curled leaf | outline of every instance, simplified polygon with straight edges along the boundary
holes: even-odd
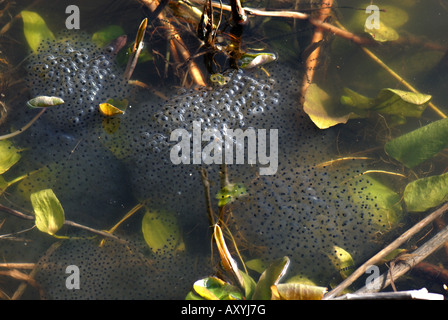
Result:
[[[126,99],[119,100],[117,99],[109,99],[104,103],[99,104],[99,109],[102,115],[107,116],[105,117],[110,117],[115,115],[124,114],[126,109],[128,106],[128,100]]]
[[[272,296],[271,300],[322,300],[323,296],[327,292],[327,288],[323,287],[303,284],[295,283],[284,283],[275,285],[271,286]]]
[[[260,277],[252,297],[255,300],[270,300],[272,295],[271,288],[273,285],[277,285],[286,272],[289,266],[290,262],[289,258],[285,256],[273,262],[263,273]]]
[[[193,288],[194,292],[191,294],[196,294],[201,298],[207,300],[242,300],[243,297],[237,287],[229,284],[218,278],[214,277],[209,277],[197,281],[194,283]],[[195,296],[190,294],[190,296],[187,295],[187,299],[191,299]]]
[[[27,102],[27,106],[31,108],[45,108],[59,105],[64,104],[64,100],[61,98],[53,96],[39,96],[32,99],[31,99]]]
[[[244,69],[249,69],[264,65],[270,62],[277,60],[277,56],[273,53],[244,53],[240,59],[240,63],[241,63],[240,67]]]
[[[30,199],[34,210],[35,216],[35,221],[36,227],[41,231],[53,235],[61,228],[65,221],[65,216],[63,208],[58,199],[54,193],[51,189],[45,189],[31,194]]]

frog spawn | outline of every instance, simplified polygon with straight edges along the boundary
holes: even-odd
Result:
[[[86,125],[91,121],[98,122],[98,104],[113,98],[121,98],[130,95],[130,89],[113,59],[112,47],[101,49],[89,40],[88,35],[75,33],[68,31],[62,31],[57,40],[49,40],[42,42],[37,50],[37,54],[31,56],[28,66],[28,85],[33,96],[56,96],[62,98],[66,103],[61,107],[52,109],[47,111],[44,117],[55,126],[66,131],[82,123]]]
[[[186,288],[197,279],[211,272],[206,261],[202,271],[192,267],[195,254],[209,252],[210,231],[207,222],[203,188],[199,173],[200,165],[172,165],[168,154],[175,142],[169,140],[170,131],[180,128],[191,130],[192,121],[199,121],[207,128],[213,128],[223,132],[223,128],[279,129],[279,166],[277,174],[272,176],[258,176],[256,166],[242,165],[228,165],[229,181],[242,183],[250,194],[232,203],[234,224],[230,224],[241,244],[261,248],[263,260],[270,260],[287,254],[293,262],[292,270],[316,278],[323,275],[321,284],[325,285],[334,268],[323,258],[335,244],[347,250],[361,260],[374,249],[374,245],[366,245],[377,228],[366,217],[372,216],[373,206],[365,199],[356,204],[349,197],[364,186],[353,179],[351,185],[340,184],[361,173],[365,164],[357,162],[346,169],[316,169],[316,165],[334,156],[335,129],[319,131],[297,110],[300,84],[291,74],[292,70],[275,64],[269,79],[262,71],[232,72],[228,83],[210,90],[181,92],[162,105],[152,96],[122,115],[119,130],[112,135],[103,132],[98,115],[84,118],[85,114],[95,114],[85,109],[75,126],[71,124],[69,134],[60,134],[61,126],[81,113],[76,98],[92,88],[84,90],[74,87],[73,98],[68,91],[59,92],[68,103],[63,111],[56,109],[48,117],[49,122],[36,125],[22,141],[32,146],[38,144],[50,153],[34,150],[29,157],[31,162],[45,163],[53,175],[22,182],[22,192],[39,189],[43,185],[54,188],[57,195],[68,195],[61,201],[72,220],[88,223],[87,217],[96,215],[98,226],[112,226],[111,208],[103,204],[116,199],[123,210],[134,198],[128,193],[131,185],[133,196],[139,200],[149,201],[150,207],[175,212],[184,233],[188,235],[186,251],[180,259],[178,255],[151,257],[152,266],[159,270],[169,270],[155,276],[146,262],[134,269],[129,262],[117,265],[117,261],[130,261],[135,258],[122,246],[111,245],[110,249],[98,249],[95,243],[86,244],[82,241],[68,243],[46,260],[38,278],[52,298],[73,298],[61,284],[53,281],[54,271],[61,275],[67,264],[78,263],[92,281],[76,294],[76,298],[183,298],[187,291],[173,292],[168,289],[178,287],[180,280]],[[105,98],[117,93],[115,89],[122,86],[121,79],[98,87],[94,98],[88,108]],[[70,82],[57,83],[41,79],[31,72],[30,79],[37,83],[35,92],[53,94],[39,89],[55,87],[57,91],[72,86]],[[31,71],[41,68],[44,57],[65,44],[56,42],[41,50],[42,55],[30,64]],[[219,165],[206,166],[212,183],[211,194],[219,192]],[[120,281],[132,281],[143,280],[146,288],[120,291]],[[97,52],[93,45],[83,42],[82,47],[87,48],[87,53],[96,56]],[[85,198],[87,186],[91,186],[94,198]],[[99,193],[108,195],[103,201],[95,197]],[[113,274],[123,275],[111,284]],[[138,241],[138,248],[144,250],[145,245]],[[167,288],[164,295],[160,295],[160,288]],[[75,199],[74,203],[66,205],[69,199]],[[105,266],[107,272],[96,272]],[[138,234],[136,230],[131,230],[130,235]],[[126,96],[126,91],[116,98]]]

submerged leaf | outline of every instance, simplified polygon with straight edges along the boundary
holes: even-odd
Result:
[[[385,150],[388,155],[397,160],[403,163],[406,167],[411,168],[416,166],[433,157],[446,147],[448,147],[448,119],[442,119],[410,132],[390,141],[385,144]]]
[[[422,212],[442,204],[448,200],[448,173],[446,173],[441,175],[422,178],[409,183],[405,188],[403,197],[409,212]]]
[[[371,198],[375,205],[375,210],[372,210],[369,215],[369,220],[381,231],[388,230],[392,227],[397,225],[401,220],[403,216],[402,214],[401,195],[397,193],[384,183],[378,179],[365,175],[364,174],[360,181],[363,185],[360,191],[352,195],[354,201],[360,200],[361,202]]]
[[[325,129],[340,124],[345,124],[349,119],[358,117],[355,113],[337,109],[337,103],[331,99],[329,95],[315,84],[314,83],[309,85],[306,91],[303,109],[318,128]]]
[[[333,251],[331,253],[327,253],[327,255],[333,265],[344,279],[348,277],[353,271],[355,265],[354,261],[352,257],[347,251],[342,248],[338,246],[334,245],[333,247]]]
[[[51,31],[47,26],[45,22],[40,15],[34,12],[28,11],[22,11],[21,14],[23,20],[24,26],[24,33],[28,44],[33,51],[33,52],[37,52],[39,46],[43,40],[49,40],[47,39],[53,40],[55,39],[54,35]]]
[[[366,25],[364,31],[372,36],[373,39],[379,42],[393,41],[398,39],[399,35],[396,30],[391,27],[390,27],[381,21],[379,21],[379,27],[378,29],[370,28],[370,27]]]
[[[272,294],[271,290],[271,286],[278,284],[280,280],[286,272],[289,266],[290,260],[286,256],[282,258],[275,261],[264,271],[259,280],[255,288],[252,299],[257,300],[267,300],[271,299]]]
[[[163,254],[166,252],[172,252],[181,248],[183,245],[180,229],[176,218],[173,213],[165,212],[151,211],[147,210],[142,221],[142,230],[145,241],[154,253],[159,254]]]
[[[92,35],[92,41],[100,47],[104,47],[117,38],[125,34],[125,32],[121,26],[115,25],[110,25],[96,32]]]
[[[45,189],[31,194],[31,203],[33,207],[35,215],[35,221],[36,227],[41,231],[53,235],[61,228],[64,223],[65,219],[64,211],[58,199],[54,193],[51,189]]]
[[[20,160],[21,156],[18,149],[15,148],[10,140],[0,140],[0,174],[2,174],[7,171]]]
[[[271,300],[322,300],[323,296],[327,292],[327,288],[323,287],[296,283],[284,283],[280,284],[274,285],[271,288],[272,292],[272,296]]]

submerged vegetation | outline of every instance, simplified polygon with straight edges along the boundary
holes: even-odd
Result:
[[[31,267],[33,272],[0,273],[35,287],[26,297],[55,298],[126,298],[217,300],[273,299],[277,300],[332,299],[346,291],[379,291],[397,284],[399,264],[423,271],[419,264],[448,240],[443,213],[447,210],[448,192],[447,154],[448,124],[442,90],[420,91],[378,56],[384,51],[400,59],[404,47],[426,48],[431,57],[426,70],[417,70],[412,78],[445,68],[448,44],[421,37],[415,39],[404,27],[413,22],[411,13],[418,5],[413,1],[395,1],[390,5],[378,4],[381,20],[375,29],[363,6],[349,7],[329,1],[299,1],[296,5],[271,4],[230,2],[137,0],[120,3],[116,10],[131,10],[133,22],[112,19],[100,28],[57,32],[38,7],[20,8],[12,20],[22,20],[21,27],[0,29],[0,34],[12,39],[21,33],[31,54],[12,66],[6,46],[0,64],[8,80],[27,94],[11,96],[6,85],[2,90],[2,135],[0,139],[0,225],[3,266],[12,270]],[[170,134],[176,128],[190,129],[195,120],[222,134],[227,127],[280,130],[279,170],[276,176],[259,176],[256,166],[218,164],[195,166],[176,166],[169,162]],[[63,280],[59,282],[67,265],[85,264],[85,271],[92,280],[84,291],[68,291]],[[366,289],[366,269],[375,264],[383,271],[386,285]],[[0,298],[21,298],[23,289],[12,292],[12,287],[0,288]],[[16,242],[23,235],[29,235],[33,253]],[[217,154],[215,135],[208,138],[211,159]],[[0,19],[6,21],[5,12],[16,12],[7,0]],[[440,229],[425,245],[433,223]],[[428,286],[446,295],[440,282]],[[439,264],[441,274],[446,273],[446,255]],[[349,73],[351,61],[362,74]],[[172,87],[182,87],[175,95]]]

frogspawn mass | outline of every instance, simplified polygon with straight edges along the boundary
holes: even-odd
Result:
[[[275,130],[277,136],[276,155],[276,174],[264,175],[260,173],[260,163],[234,163],[227,166],[229,182],[243,184],[247,190],[246,196],[231,203],[231,227],[245,259],[260,258],[267,262],[286,255],[293,261],[288,276],[300,275],[324,286],[339,271],[329,257],[335,254],[335,246],[348,250],[357,262],[364,259],[378,246],[372,240],[375,233],[388,227],[388,218],[375,203],[375,199],[363,192],[370,182],[360,175],[368,165],[363,161],[353,161],[347,166],[322,167],[318,165],[336,156],[336,129],[318,130],[298,108],[300,86],[295,69],[276,62],[266,67],[270,75],[260,70],[226,72],[228,83],[201,90],[182,90],[165,101],[144,91],[134,95],[109,50],[98,49],[85,35],[65,32],[56,41],[44,42],[28,62],[28,79],[32,96],[45,95],[62,97],[66,104],[48,109],[35,125],[17,138],[16,142],[28,150],[24,156],[29,169],[38,171],[19,183],[16,201],[26,204],[30,193],[45,188],[51,188],[59,197],[69,219],[104,229],[114,224],[127,208],[138,201],[145,201],[152,210],[174,213],[185,240],[185,250],[155,255],[149,254],[139,231],[131,228],[115,232],[129,241],[128,246],[108,240],[102,248],[93,240],[66,241],[51,255],[44,258],[37,279],[51,298],[69,299],[80,298],[116,298],[183,299],[194,281],[213,271],[210,261],[210,232],[206,216],[206,207],[199,169],[205,168],[211,181],[211,195],[219,192],[219,164],[174,164],[169,155],[178,142],[169,138],[175,130],[191,130],[194,123],[200,123],[203,129],[219,133],[224,140],[228,129]],[[98,111],[98,104],[112,98],[131,100],[131,106],[120,118],[118,129],[112,133],[103,129],[104,120]],[[64,287],[66,265],[78,265],[83,279],[79,290],[68,290]],[[247,153],[252,146],[233,139],[235,160],[243,150]]]

